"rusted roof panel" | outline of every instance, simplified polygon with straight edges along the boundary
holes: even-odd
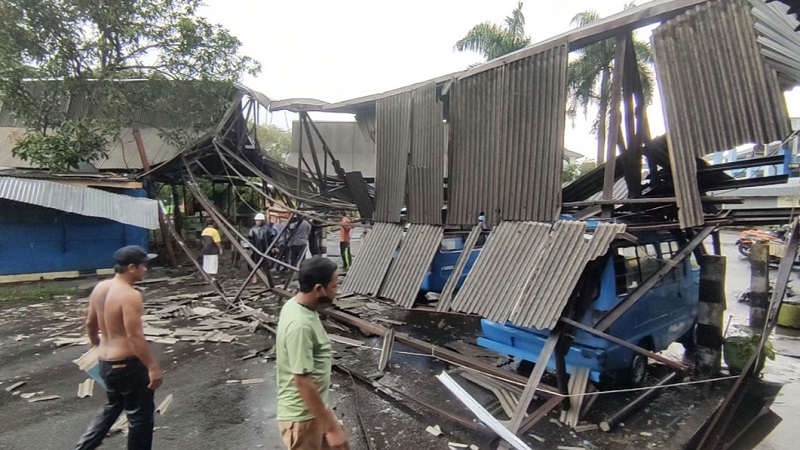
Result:
[[[442,104],[437,100],[436,85],[432,83],[412,92],[412,144],[408,168],[407,195],[408,221],[412,223],[431,224],[442,224],[442,209],[444,202],[444,164],[446,145],[445,135],[446,129],[442,119]]]
[[[702,206],[697,186],[695,158],[717,150],[729,149],[745,143],[767,143],[785,138],[790,131],[788,114],[776,71],[769,66],[760,52],[749,3],[745,0],[732,0],[723,2],[710,2],[696,7],[659,26],[651,38],[666,121],[670,158],[681,226],[685,228],[703,224]]]
[[[755,19],[755,28],[758,33],[757,40],[761,47],[761,53],[766,59],[768,64],[778,72],[778,76],[782,89],[789,90],[800,83],[800,34],[794,30],[799,25],[797,20],[788,15],[789,6],[778,2],[767,3],[762,0],[750,0],[751,12]]]
[[[559,221],[554,224],[531,222],[502,222],[492,232],[478,259],[453,303],[452,309],[481,315],[493,321],[510,322],[518,326],[551,329],[558,320],[587,263],[605,253],[613,240],[626,229],[624,224],[600,224],[592,236],[587,235],[586,223],[577,221]]]
[[[567,45],[561,45],[528,57],[458,81],[451,91],[451,121],[453,133],[453,146],[450,153],[448,223],[462,225],[475,223],[480,212],[485,212],[490,223],[497,223],[504,220],[523,221],[547,221],[556,219],[561,202],[561,185],[560,181],[566,108],[566,93]]]
[[[409,308],[413,305],[423,279],[442,240],[443,230],[441,226],[421,224],[411,224],[403,237],[398,254],[392,263],[380,292],[380,296],[396,301],[399,306]]]
[[[411,144],[411,114],[412,106],[411,93],[405,93],[378,101],[376,115],[377,124],[376,137],[377,141],[375,219],[384,222],[399,222],[404,200],[406,185],[407,166]]]
[[[395,252],[403,234],[403,228],[400,224],[388,223],[376,223],[365,239],[358,254],[353,260],[353,265],[348,272],[341,288],[342,293],[356,293],[366,295],[377,295],[380,289]]]

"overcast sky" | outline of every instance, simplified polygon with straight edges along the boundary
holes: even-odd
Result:
[[[310,97],[330,102],[339,101],[389,90],[460,70],[483,59],[478,54],[454,52],[453,46],[473,25],[483,21],[501,22],[516,6],[517,0],[207,0],[201,14],[229,29],[244,42],[244,53],[260,61],[264,67],[260,76],[245,78],[245,84],[275,99]],[[629,0],[527,0],[523,7],[527,33],[535,43],[570,29],[570,19],[579,12],[594,8],[603,16],[618,13]],[[596,150],[596,139],[589,134],[589,121],[577,120],[574,129],[568,121],[565,139],[566,148],[594,157]],[[663,133],[664,129],[660,103],[657,98],[648,111],[653,135]],[[800,89],[794,91],[787,99],[791,116],[800,116]],[[269,120],[282,127],[294,118],[276,114]],[[640,39],[649,39],[649,29],[637,33]],[[345,115],[340,120],[351,119]]]

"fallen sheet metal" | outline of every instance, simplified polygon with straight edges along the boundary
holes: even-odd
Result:
[[[495,228],[453,303],[452,310],[478,314],[490,320],[503,323],[509,321],[518,326],[551,329],[555,326],[587,263],[605,253],[613,240],[626,229],[624,224],[600,224],[595,230],[593,235],[587,235],[586,223],[578,221],[558,221],[555,225],[533,222],[503,222]]]
[[[655,28],[651,40],[666,123],[670,160],[680,223],[683,228],[702,225],[703,214],[697,182],[696,158],[715,151],[730,149],[746,143],[765,144],[786,139],[791,129],[784,97],[779,85],[776,71],[767,65],[758,45],[749,3],[745,0],[731,0],[704,3]]]
[[[403,235],[403,227],[398,224],[380,222],[376,224],[366,237],[357,256],[353,260],[353,264],[342,284],[341,293],[356,293],[366,295],[377,295],[391,263],[396,249]]]
[[[504,426],[463,389],[449,374],[443,372],[436,377],[468,408],[485,424],[504,440],[518,450],[531,450],[531,448]]]
[[[398,254],[394,259],[390,267],[383,285],[380,291],[380,297],[386,298],[396,301],[399,306],[406,308],[412,307],[416,299],[421,284],[435,254],[441,242],[444,230],[439,226],[419,224],[411,224],[401,242]]]
[[[460,280],[463,272],[475,246],[483,231],[482,225],[475,225],[466,239],[461,253],[442,291],[438,302],[436,306],[436,310],[441,312],[449,310],[452,303],[452,299],[459,280]]]

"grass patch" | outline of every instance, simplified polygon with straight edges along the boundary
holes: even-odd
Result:
[[[70,287],[46,285],[15,285],[13,286],[0,286],[0,305],[14,304],[19,303],[30,303],[38,301],[50,301],[54,296],[63,295],[76,295],[78,290],[74,287]]]

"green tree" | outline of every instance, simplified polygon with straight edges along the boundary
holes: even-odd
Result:
[[[292,140],[292,133],[289,131],[272,124],[265,125],[256,125],[256,136],[259,142],[261,149],[271,158],[284,164],[291,150]]]
[[[562,182],[565,183],[574,181],[586,174],[597,167],[596,162],[590,160],[577,163],[569,163],[565,158],[562,173]]]
[[[116,137],[122,128],[138,126],[133,114],[145,104],[160,118],[166,113],[170,130],[163,130],[168,139],[179,145],[209,123],[230,102],[233,86],[245,73],[258,74],[261,66],[249,57],[240,54],[241,42],[227,30],[197,15],[203,0],[3,0],[0,5],[0,99],[27,127],[26,135],[13,150],[17,156],[52,170],[67,170],[81,162],[91,162],[105,155],[107,141]],[[135,79],[152,81],[154,86],[129,81]],[[197,96],[186,102],[187,89]]]
[[[473,51],[481,54],[488,61],[528,46],[531,40],[525,33],[525,19],[522,11],[523,3],[519,2],[516,8],[512,11],[511,15],[505,18],[505,24],[499,25],[488,21],[476,25],[468,31],[466,35],[455,44],[455,49],[459,51]]]
[[[580,109],[586,116],[590,105],[597,105],[598,111],[591,130],[598,138],[597,161],[602,164],[604,160],[607,129],[607,118],[609,114],[609,103],[611,95],[611,85],[617,39],[611,38],[587,46],[577,51],[577,57],[569,63],[568,72],[569,103],[568,112],[573,121]],[[654,82],[652,65],[653,59],[649,43],[634,39],[634,46],[639,74],[647,104],[651,102]],[[599,15],[594,9],[576,14],[570,24],[581,27],[600,19]],[[624,9],[634,8],[635,3],[629,3]]]

